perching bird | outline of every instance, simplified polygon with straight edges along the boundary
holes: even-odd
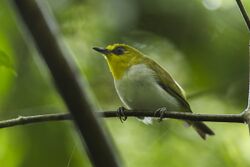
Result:
[[[185,94],[183,90],[179,85],[171,76],[171,75],[158,64],[150,58],[144,56],[141,52],[134,48],[130,46],[123,44],[112,44],[114,45],[109,45],[105,48],[101,48],[95,47],[93,49],[101,53],[105,56],[111,72],[113,76],[116,90],[121,100],[128,109],[145,110],[157,111],[160,108],[166,107],[166,111],[165,112],[169,111],[192,112],[190,107],[186,99]],[[206,139],[206,135],[214,135],[214,132],[207,126],[203,122],[199,122],[185,121],[194,128],[203,139]],[[147,118],[148,121],[152,118]]]

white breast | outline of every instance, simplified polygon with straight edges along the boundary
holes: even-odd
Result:
[[[180,106],[180,105],[177,99],[172,96],[158,85],[158,84],[155,77],[155,72],[143,64],[138,64],[140,65],[135,65],[130,68],[124,75],[121,80],[115,80],[115,86],[118,94],[123,103],[125,104],[127,108],[132,109],[153,109],[153,110],[157,109],[161,107],[165,107],[169,110],[175,110],[175,111],[179,110]]]

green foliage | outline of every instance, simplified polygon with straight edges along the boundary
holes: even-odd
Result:
[[[193,111],[199,113],[239,113],[246,107],[248,82],[248,33],[242,18],[237,7],[233,1],[220,1],[222,4],[212,4],[216,1],[178,0],[128,0],[124,1],[110,0],[88,0],[84,1],[72,0],[48,0],[49,4],[55,15],[60,27],[64,41],[73,53],[75,62],[80,69],[82,76],[87,78],[89,85],[89,91],[93,93],[94,103],[102,110],[114,110],[122,105],[115,92],[112,79],[104,59],[91,49],[95,46],[105,46],[111,43],[126,43],[135,47],[158,62],[169,71],[184,88],[188,94],[205,90],[210,91],[189,101]],[[217,135],[210,138],[206,141],[202,141],[192,129],[184,127],[182,121],[168,120],[148,126],[131,117],[122,125],[119,120],[114,118],[104,120],[127,166],[132,167],[142,166],[147,167],[155,166],[160,167],[168,166],[173,167],[191,166],[193,167],[208,166],[219,167],[242,167],[249,166],[250,143],[247,129],[244,125],[209,123]],[[65,112],[66,108],[51,81],[51,77],[42,60],[38,58],[37,54],[33,48],[33,45],[26,33],[20,34],[22,27],[15,14],[11,5],[4,1],[0,1],[0,18],[1,22],[0,33],[0,119],[2,120],[20,115],[29,115],[60,112]],[[86,151],[82,148],[77,132],[71,123],[59,122],[15,127],[0,130],[0,164],[5,167],[30,167],[34,166],[59,167],[68,167],[91,166]],[[249,10],[250,3],[245,2]],[[14,70],[18,75],[12,75]]]

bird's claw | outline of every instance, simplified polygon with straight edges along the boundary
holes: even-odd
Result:
[[[117,110],[117,117],[120,119],[121,123],[122,123],[127,120],[127,117],[124,113],[124,111],[127,109],[123,107],[119,107]]]
[[[155,111],[155,115],[157,115],[159,113],[160,116],[159,117],[158,121],[161,122],[162,121],[167,110],[167,108],[166,107],[162,107],[160,108]]]

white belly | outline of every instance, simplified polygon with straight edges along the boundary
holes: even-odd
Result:
[[[153,77],[155,76],[154,72],[145,65],[141,64],[137,65],[135,65],[128,70],[124,75],[121,80],[115,80],[115,86],[118,94],[120,98],[126,107],[130,109],[142,109],[155,110],[162,107],[166,107],[168,111],[180,111],[181,107],[180,103],[177,100],[177,99],[172,96],[158,85],[155,78]]]

